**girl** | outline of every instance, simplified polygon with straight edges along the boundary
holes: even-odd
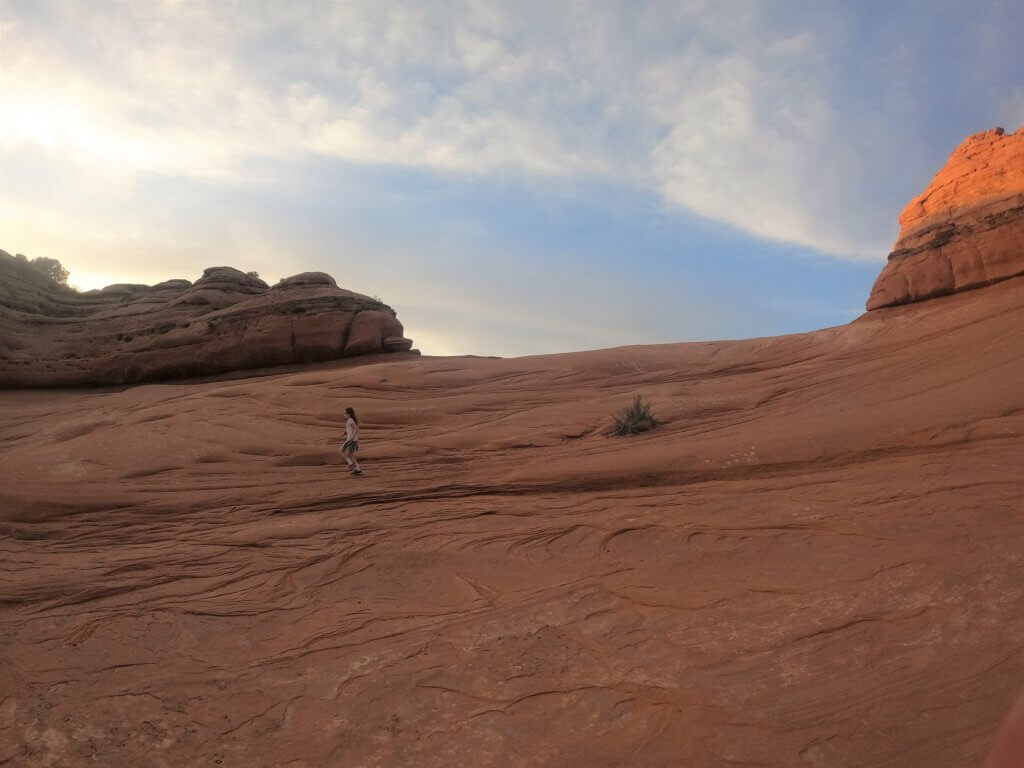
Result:
[[[358,462],[354,457],[354,453],[359,449],[358,439],[359,425],[357,416],[353,408],[347,407],[344,412],[348,415],[346,426],[346,440],[340,448],[349,466],[350,473],[357,475],[361,475],[361,468]]]

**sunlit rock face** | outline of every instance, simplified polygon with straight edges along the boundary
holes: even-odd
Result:
[[[0,386],[68,386],[120,384],[215,374],[266,367],[409,350],[411,346],[393,309],[375,299],[338,288],[333,278],[323,273],[306,273],[287,278],[271,287],[258,278],[229,267],[210,267],[196,283],[174,279],[153,286],[121,284],[79,294],[58,284],[36,270],[0,251]]]
[[[979,287],[1024,274],[1024,131],[1008,134],[997,128],[970,137],[961,144],[924,192],[907,206],[900,217],[901,232],[886,266],[877,279],[867,303],[867,309],[910,303]]]

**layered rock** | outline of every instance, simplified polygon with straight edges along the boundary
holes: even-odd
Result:
[[[909,204],[900,216],[901,231],[886,266],[877,279],[867,303],[867,310],[918,301],[982,286],[1024,274],[1024,129],[1012,135],[997,128],[970,137],[957,148],[926,190]]]
[[[172,280],[153,286],[122,284],[80,294],[61,286],[31,267],[0,251],[0,386],[69,386],[128,383],[214,374],[272,366],[408,350],[412,347],[393,309],[373,298],[338,288],[333,278],[323,273],[307,273],[290,277],[271,287],[259,279],[229,267],[208,268],[198,281]]]
[[[863,317],[826,331],[738,341],[656,345],[509,359],[439,358],[413,365],[371,364],[124,391],[0,393],[0,764],[6,768],[484,767],[617,768],[981,768],[995,730],[1024,681],[1024,471],[1024,279]],[[655,432],[627,438],[608,437],[612,414],[642,391],[663,423]],[[343,407],[353,406],[363,421],[362,478],[349,478],[337,446],[345,437]]]

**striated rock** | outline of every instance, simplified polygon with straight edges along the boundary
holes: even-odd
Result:
[[[392,338],[402,336],[403,330],[396,318],[385,311],[370,310],[361,313],[353,320],[344,352],[346,356],[373,354],[384,351],[383,341],[385,337]]]
[[[297,286],[318,285],[327,285],[333,287],[338,287],[333,277],[325,273],[319,272],[305,272],[283,279],[273,287],[276,290]]]
[[[186,280],[168,280],[153,286],[120,284],[80,294],[58,284],[31,267],[0,251],[0,387],[27,387],[120,384],[214,374],[272,366],[328,360],[348,356],[408,350],[413,342],[403,338],[403,329],[393,309],[372,298],[338,288],[333,278],[323,273],[305,273],[285,279],[273,287],[232,267],[209,267],[194,284]]]
[[[656,345],[507,359],[471,357],[343,365],[219,381],[98,391],[0,391],[0,761],[3,768],[232,768],[281,766],[375,768],[979,768],[1024,679],[1024,472],[1024,344],[1024,279],[865,315],[848,325],[810,333],[738,341]],[[663,423],[655,433],[627,438],[605,436],[613,414],[642,391]],[[345,435],[345,405],[362,419],[361,479],[349,477],[337,447]],[[1021,751],[1001,750],[989,767],[1010,768]]]
[[[383,339],[383,347],[385,352],[406,351],[411,351],[412,347],[412,340],[404,337],[392,336]]]
[[[970,137],[956,150],[925,191],[911,202],[900,215],[901,231],[887,264],[877,279],[867,303],[867,310],[918,301],[982,286],[1024,274],[1024,131],[1008,134],[997,128]]]

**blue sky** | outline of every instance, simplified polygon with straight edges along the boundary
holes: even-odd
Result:
[[[844,323],[858,315],[898,230],[897,217],[966,135],[1000,125],[1012,131],[1024,122],[1024,6],[1015,0],[902,2],[606,1],[235,2],[190,0],[133,2],[0,1],[0,249],[61,259],[80,288],[198,276],[204,267],[223,264],[257,270],[269,282],[305,270],[329,271],[344,287],[385,298],[424,352],[514,355],[643,343],[775,335]]]

